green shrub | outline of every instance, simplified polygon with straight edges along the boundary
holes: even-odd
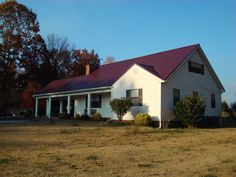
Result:
[[[71,115],[64,113],[60,113],[59,116],[60,119],[70,119],[71,117]]]
[[[133,105],[130,99],[124,98],[120,98],[122,99],[112,99],[114,100],[110,101],[110,105],[113,111],[114,112],[115,112],[120,122],[121,120],[122,122],[123,117]]]
[[[78,113],[76,113],[75,118],[76,120],[80,120],[81,118],[80,114]]]
[[[65,119],[65,113],[61,113],[57,116],[61,119]]]
[[[98,112],[97,112],[95,113],[91,116],[91,119],[94,121],[101,121],[102,117],[100,113]]]
[[[148,114],[144,114],[140,113],[136,115],[134,122],[136,125],[147,126],[151,124],[152,120],[151,121],[151,116]]]
[[[205,104],[203,98],[199,96],[186,96],[178,102],[177,101],[176,107],[174,111],[174,114],[178,117],[185,126],[190,127],[196,127],[199,122],[203,119],[205,111]]]

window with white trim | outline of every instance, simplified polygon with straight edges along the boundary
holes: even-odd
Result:
[[[132,99],[131,100],[133,104],[133,106],[142,106],[143,104],[143,96],[142,89],[133,89],[129,90],[126,90],[126,98]]]

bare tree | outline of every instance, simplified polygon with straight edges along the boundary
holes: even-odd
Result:
[[[47,61],[44,63],[45,73],[48,73],[47,81],[45,81],[45,85],[46,84],[51,81],[57,79],[62,79],[67,77],[68,75],[70,65],[72,61],[71,60],[71,53],[74,48],[74,45],[70,43],[68,39],[66,37],[62,37],[58,35],[54,34],[49,34],[51,35],[48,35],[45,41],[46,41],[47,51],[48,49],[48,54]]]
[[[113,63],[117,60],[115,58],[111,56],[107,56],[105,59],[104,64],[108,64]]]

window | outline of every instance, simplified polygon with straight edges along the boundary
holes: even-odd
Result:
[[[134,89],[130,90],[127,90],[126,93],[126,97],[131,99],[131,100],[133,104],[133,106],[141,106],[143,105],[142,100],[142,89]]]
[[[215,108],[216,106],[215,98],[215,94],[211,94],[211,108]]]
[[[101,104],[102,96],[100,95],[91,95],[91,108],[101,108]]]
[[[189,72],[192,72],[204,75],[204,65],[202,64],[197,63],[190,61],[189,60],[188,66]]]
[[[193,96],[198,96],[198,92],[197,91],[193,91]]]
[[[180,90],[178,89],[173,89],[173,105],[175,106],[178,101],[180,101]]]

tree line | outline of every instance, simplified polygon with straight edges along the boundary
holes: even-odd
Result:
[[[100,65],[100,59],[98,54],[93,50],[89,51],[86,49],[76,49],[74,45],[69,42],[67,38],[52,34],[48,35],[45,39],[40,35],[40,29],[39,22],[35,13],[24,5],[14,1],[7,1],[0,4],[0,115],[5,115],[9,113],[10,108],[27,108],[25,109],[33,108],[34,102],[32,94],[36,91],[54,80],[68,78],[85,74],[85,65],[90,64],[90,71],[96,70]],[[112,58],[107,61],[111,62]]]

